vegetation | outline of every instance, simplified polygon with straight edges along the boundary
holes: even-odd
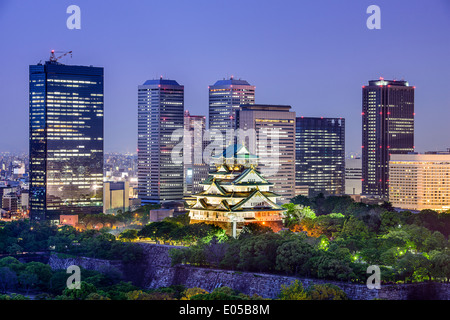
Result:
[[[119,214],[114,216],[97,215],[96,220],[89,216],[81,217],[88,230],[81,231],[69,226],[58,227],[44,222],[32,222],[25,220],[0,223],[0,254],[8,257],[0,258],[0,300],[14,300],[27,299],[28,295],[37,293],[35,299],[84,300],[255,300],[263,298],[243,294],[226,287],[216,288],[211,292],[198,288],[186,288],[179,286],[146,290],[121,281],[121,275],[112,270],[94,271],[82,270],[81,290],[66,289],[67,274],[65,270],[51,270],[48,265],[37,262],[22,263],[13,256],[24,253],[53,252],[63,255],[72,255],[131,262],[140,260],[143,254],[141,246],[132,243],[137,240],[150,240],[159,243],[186,246],[169,250],[172,265],[182,264],[230,270],[238,272],[270,273],[320,279],[365,283],[367,276],[366,270],[369,265],[380,265],[382,283],[433,281],[450,281],[450,253],[448,239],[450,232],[450,212],[438,213],[427,209],[415,214],[407,211],[397,212],[387,203],[380,205],[369,205],[355,202],[349,197],[326,197],[319,195],[313,198],[296,197],[286,206],[287,212],[282,232],[275,233],[268,227],[257,224],[247,224],[237,239],[227,236],[222,229],[215,225],[203,223],[190,224],[188,215],[183,215],[150,224],[146,219],[147,207],[136,212]],[[298,281],[282,288],[278,300],[340,300],[348,298],[339,288],[330,284],[316,285],[305,288]],[[122,231],[117,237],[109,232],[119,220],[124,224],[135,226]],[[103,228],[92,228],[99,223]]]
[[[102,227],[113,228],[117,227],[136,226],[141,226],[147,224],[149,221],[149,211],[153,209],[159,209],[162,205],[152,204],[148,204],[138,208],[137,210],[133,211],[121,212],[120,210],[116,215],[99,213],[100,214],[83,214],[79,215],[79,227],[86,229],[91,229],[96,227],[100,230]]]
[[[28,220],[21,220],[0,224],[0,254],[8,254],[12,255],[30,252],[44,252],[53,251],[66,254],[116,260],[129,261],[133,261],[141,259],[142,255],[142,248],[128,243],[117,240],[115,236],[109,233],[105,230],[96,230],[78,231],[74,228],[70,226],[57,227],[44,222],[31,222]]]
[[[430,281],[450,281],[450,251],[448,245],[448,238],[450,231],[450,212],[440,213],[429,210],[424,210],[417,214],[406,211],[397,213],[388,202],[378,206],[354,202],[350,197],[344,197],[318,195],[316,198],[296,197],[284,207],[288,210],[285,221],[286,230],[274,234],[269,228],[254,224],[247,225],[236,239],[225,237],[214,237],[208,241],[201,241],[187,248],[171,250],[172,264],[190,264],[198,266],[240,271],[274,273],[323,279],[347,281],[364,284],[367,278],[366,270],[369,265],[380,265],[382,283]],[[319,288],[322,295],[327,295],[324,288]]]
[[[209,242],[214,237],[216,237],[223,240],[228,238],[226,235],[224,230],[217,226],[212,224],[200,223],[189,224],[185,217],[188,215],[183,215],[175,218],[167,218],[162,221],[150,223],[142,228],[137,234],[140,239],[149,239],[159,243],[166,243],[178,245],[192,245],[200,242],[203,243]]]

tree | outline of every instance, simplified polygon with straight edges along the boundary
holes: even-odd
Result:
[[[407,252],[404,256],[397,260],[395,264],[395,268],[397,269],[399,277],[404,280],[405,284],[407,279],[412,277],[415,271],[416,266],[416,262],[415,255],[411,253]]]
[[[25,290],[25,291],[28,296],[29,291],[33,286],[37,284],[39,280],[37,275],[24,272],[24,273],[19,274],[18,278],[18,282],[22,289]]]
[[[388,232],[393,229],[397,228],[401,224],[401,220],[399,216],[396,212],[390,211],[385,211],[381,213],[380,218],[381,221],[380,224],[379,232],[384,234]]]
[[[263,234],[244,239],[240,247],[238,269],[249,271],[270,272],[275,270],[276,262],[276,253],[277,249],[280,244],[281,236],[274,233],[270,233],[266,234]]]
[[[347,218],[343,225],[342,230],[339,236],[342,237],[358,237],[363,239],[367,239],[370,237],[368,228],[367,227],[362,221],[357,218],[353,217]]]
[[[228,247],[223,259],[220,263],[220,266],[225,269],[229,269],[234,270],[236,269],[240,259],[240,257],[241,241],[237,239],[233,238],[227,241],[227,243]]]
[[[176,224],[181,227],[189,225],[190,221],[190,219],[189,214],[185,213],[187,214],[181,214],[174,217],[167,217],[163,220],[169,222]]]
[[[312,255],[312,247],[303,241],[298,239],[286,242],[279,246],[277,250],[276,261],[276,270],[283,271],[289,274],[299,275],[308,275],[309,273],[308,267],[310,259]]]
[[[32,274],[36,275],[37,279],[35,283],[37,287],[41,289],[46,290],[48,289],[50,280],[52,276],[52,271],[50,266],[46,264],[38,262],[31,262],[27,263],[24,271],[25,273]]]
[[[273,231],[270,227],[261,225],[260,223],[251,223],[244,225],[244,226],[239,234],[239,239],[242,239],[248,236],[261,234],[268,233],[273,233]]]
[[[310,300],[309,296],[307,292],[304,288],[302,284],[302,283],[297,280],[296,280],[288,286],[282,284],[280,292],[278,296],[279,301],[280,300]]]
[[[305,206],[292,203],[286,203],[288,204],[283,204],[282,207],[287,208],[286,212],[285,225],[288,227],[294,226],[293,225],[301,222],[304,218],[315,219],[316,217],[315,212],[309,207],[311,206]]]
[[[327,279],[339,280],[343,281],[351,279],[354,275],[352,270],[347,262],[342,261],[325,252],[320,255],[318,259],[314,259],[315,261],[313,268],[317,270],[317,277]]]
[[[175,224],[167,221],[162,221],[158,222],[154,222],[147,225],[136,234],[140,237],[149,238],[157,242],[161,240],[164,242],[168,241],[171,237],[170,236],[171,232],[172,232],[179,227]]]
[[[228,287],[224,286],[225,287],[219,287],[214,289],[211,293],[207,293],[199,294],[193,296],[192,295],[190,300],[242,300],[247,299],[249,298],[242,295],[241,295],[232,289]]]
[[[434,278],[441,279],[447,282],[449,282],[450,278],[450,255],[446,253],[438,251],[435,251],[430,254],[430,260],[431,264],[430,271],[431,269],[431,274]]]
[[[81,281],[79,290],[75,288],[73,289],[65,288],[61,297],[60,298],[64,300],[84,300],[92,293],[96,293],[97,291],[96,287],[93,285],[84,281]]]
[[[53,294],[58,295],[56,294],[61,294],[66,287],[67,287],[67,283],[68,275],[66,271],[67,270],[58,270],[54,271],[49,281],[48,291]]]
[[[318,284],[310,286],[307,291],[309,296],[313,300],[348,300],[347,296],[344,291],[337,286],[332,284]]]
[[[112,300],[127,300],[127,298],[126,294],[129,292],[137,290],[139,288],[131,284],[131,282],[125,282],[121,281],[109,287],[108,291],[107,292],[107,296]]]
[[[438,231],[435,231],[430,235],[426,238],[423,244],[423,248],[425,252],[429,252],[435,250],[442,250],[446,247],[447,247],[448,243],[443,234]]]
[[[217,237],[213,237],[213,238],[204,248],[205,256],[206,260],[211,266],[215,267],[219,267],[220,263],[223,259],[226,253],[228,247],[228,243],[220,243]]]
[[[128,229],[119,234],[119,237],[118,237],[120,240],[130,242],[136,240],[138,237],[138,231],[134,229]]]
[[[314,205],[312,201],[307,197],[302,195],[299,195],[292,198],[290,202],[294,204],[306,206],[310,207]]]
[[[20,261],[13,257],[8,256],[1,259],[0,260],[0,267],[7,267],[16,272],[17,273],[21,271],[24,267],[22,263]]]
[[[12,255],[19,254],[23,252],[23,248],[18,244],[14,243],[15,244],[11,244],[6,250],[7,252],[8,253]]]
[[[0,270],[0,288],[2,293],[6,293],[7,291],[12,289],[16,286],[17,282],[17,276],[15,272],[9,268],[7,267],[1,267]]]
[[[185,290],[182,294],[181,300],[189,300],[194,296],[202,294],[208,294],[209,292],[203,289],[198,287],[193,287],[195,288],[190,288]]]
[[[186,255],[186,251],[190,250],[188,248],[184,249],[173,248],[168,251],[169,256],[171,260],[171,266],[175,266],[176,265],[185,263],[187,259],[186,260],[187,253]]]
[[[100,293],[94,292],[96,293],[90,293],[86,298],[86,300],[112,300],[108,297],[100,294]]]
[[[167,293],[155,292],[148,293],[141,290],[136,290],[134,291],[128,292],[126,295],[128,300],[174,300],[174,299],[171,295]]]

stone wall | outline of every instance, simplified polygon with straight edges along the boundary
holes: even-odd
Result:
[[[120,273],[123,275],[124,265],[121,261],[115,260],[110,260],[98,259],[86,257],[70,257],[66,255],[55,253],[57,254],[50,254],[48,259],[48,263],[52,270],[65,270],[72,265],[76,265],[85,269],[91,270],[95,270],[101,272],[113,270]]]
[[[171,267],[168,251],[175,247],[169,246],[140,243],[144,250],[144,260],[138,263],[128,264],[123,264],[119,261],[110,261],[88,258],[76,258],[62,259],[53,254],[49,259],[49,263],[54,269],[66,268],[73,263],[88,269],[100,270],[107,267],[119,268],[125,281],[131,281],[136,285],[149,289],[181,284],[189,288],[194,287],[199,287],[211,292],[215,287],[227,286],[249,295],[257,294],[266,298],[276,298],[280,291],[281,285],[288,285],[297,280],[301,281],[305,288],[313,284],[332,283],[341,288],[351,300],[371,300],[377,298],[391,300],[410,300],[415,299],[450,300],[450,283],[436,283],[405,284],[397,285],[382,285],[380,290],[370,290],[364,285],[333,281],[291,277],[279,275],[200,268],[186,265]]]

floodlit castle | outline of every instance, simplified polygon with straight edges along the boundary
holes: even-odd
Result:
[[[220,156],[212,157],[211,164],[217,168],[209,173],[209,178],[202,182],[203,191],[194,195],[187,201],[190,206],[189,215],[192,223],[204,222],[217,224],[226,230],[228,234],[235,236],[246,223],[259,223],[270,227],[276,231],[281,228],[285,209],[276,203],[280,196],[270,191],[273,184],[267,181],[256,168],[258,161],[258,157],[251,154],[245,146],[237,144],[229,146]]]

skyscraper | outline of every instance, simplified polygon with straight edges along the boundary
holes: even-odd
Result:
[[[327,195],[336,195],[343,194],[345,190],[345,119],[341,118],[296,117],[296,186],[300,189],[301,187],[308,186],[310,196],[314,196],[320,193]]]
[[[255,154],[259,157],[258,169],[270,182],[274,184],[273,190],[280,196],[279,202],[287,202],[295,196],[295,121],[296,117],[295,112],[291,111],[291,107],[283,105],[270,105],[254,104],[252,105],[242,105],[236,113],[236,120],[239,130],[239,143],[244,143],[251,152]],[[243,142],[247,140],[245,137],[248,137],[248,144]]]
[[[218,130],[222,133],[223,141],[222,149],[217,155],[221,154],[222,152],[227,146],[236,142],[234,134],[234,130],[236,129],[236,110],[243,104],[255,104],[255,86],[250,85],[246,80],[235,80],[233,76],[228,79],[218,80],[214,85],[209,86],[209,130]]]
[[[103,68],[95,67],[63,65],[55,59],[51,59],[43,64],[31,65],[29,69],[29,95],[30,109],[29,116],[30,200],[30,218],[38,220],[58,220],[60,214],[93,213],[102,213],[103,155]]]
[[[368,86],[363,86],[362,93],[363,97],[362,102],[362,195],[371,196],[387,200],[389,189],[389,162],[391,154],[406,154],[414,151],[414,92],[415,87],[410,86],[407,81],[385,80],[382,78],[370,81]]]
[[[361,178],[362,180],[362,161],[360,157],[353,157],[345,160],[345,193],[348,195],[360,195],[361,193],[362,183]]]
[[[203,159],[203,152],[207,143],[203,138],[206,128],[206,121],[205,116],[190,115],[189,111],[186,110],[184,117],[184,147],[183,151],[184,167],[184,195],[187,196],[192,194],[202,192],[203,186],[199,184],[208,178],[209,166]]]
[[[158,203],[183,199],[183,163],[182,154],[175,152],[174,148],[182,142],[184,119],[184,87],[173,80],[161,78],[157,80],[149,80],[138,87],[138,195],[143,203]]]

